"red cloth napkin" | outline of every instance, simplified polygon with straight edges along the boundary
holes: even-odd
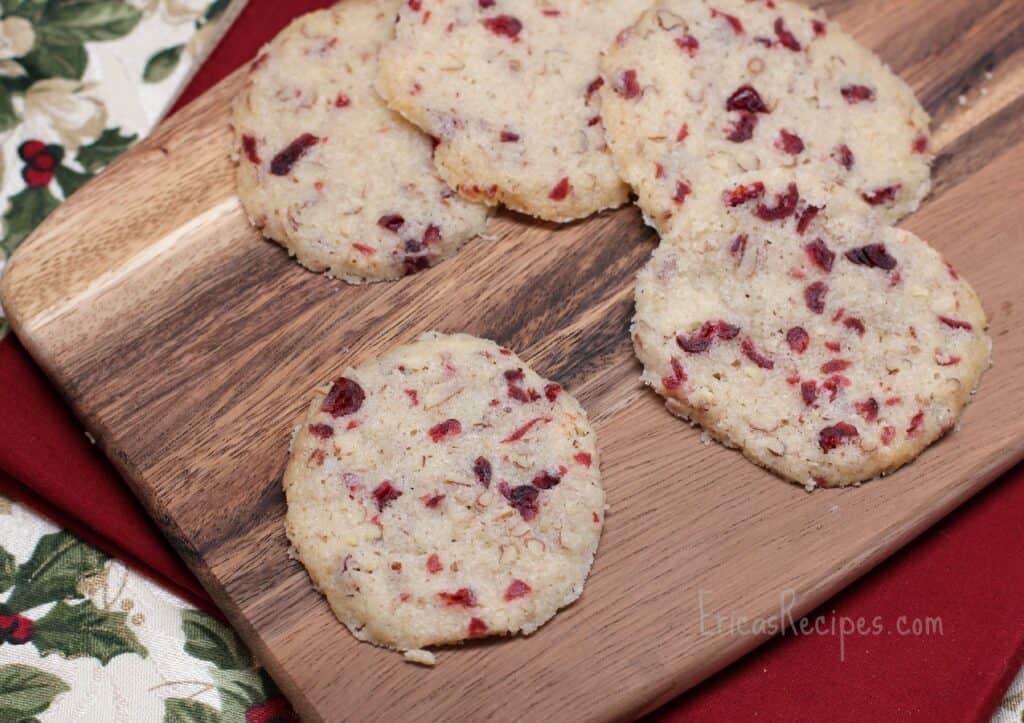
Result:
[[[843,636],[824,634],[777,638],[650,716],[656,721],[757,719],[762,720],[824,719],[838,721],[987,720],[1024,660],[1024,515],[1024,467],[1019,467],[816,613],[836,622],[879,619],[887,633]],[[205,606],[212,606],[102,456],[90,446],[68,410],[13,338],[0,343],[0,489],[54,517],[58,523]],[[182,107],[248,59],[294,16],[332,3],[326,0],[253,0],[183,94],[176,108]],[[941,620],[941,634],[899,635],[901,615],[907,627],[929,618]]]

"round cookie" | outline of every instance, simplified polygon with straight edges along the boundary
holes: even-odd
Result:
[[[234,105],[233,118],[237,144],[239,197],[254,226],[281,244],[305,267],[353,283],[395,279],[431,266],[454,254],[465,242],[485,230],[488,208],[460,199],[438,176],[431,159],[432,140],[388,108],[373,89],[379,48],[391,38],[398,0],[347,0],[331,8],[299,17],[260,52]]]
[[[361,640],[410,652],[406,657],[416,662],[433,662],[423,646],[448,644],[482,636],[531,633],[581,594],[603,527],[605,505],[595,435],[580,404],[558,385],[541,378],[508,350],[475,336],[425,333],[414,342],[351,369],[320,391],[296,435],[283,483],[287,499],[287,532],[297,555],[339,619]]]
[[[599,55],[619,30],[630,24],[647,4],[647,0],[564,0],[557,2],[527,0],[410,0],[401,9],[395,39],[382,53],[378,87],[391,106],[440,141],[434,158],[443,178],[465,197],[491,204],[502,203],[515,210],[552,221],[565,222],[626,203],[629,190],[614,169],[601,128]]]
[[[988,362],[991,343],[985,332],[986,318],[974,290],[933,249],[910,232],[887,226],[874,214],[860,212],[858,201],[841,188],[816,184],[813,178],[779,171],[743,176],[718,197],[716,210],[709,201],[692,211],[705,220],[686,238],[665,238],[639,276],[632,333],[635,351],[644,366],[643,380],[665,398],[668,410],[693,422],[760,465],[804,486],[842,486],[870,479],[905,464],[954,426]]]
[[[915,210],[930,190],[929,118],[907,85],[868,50],[818,13],[786,0],[664,0],[646,11],[607,51],[603,59],[602,115],[608,142],[623,178],[631,184],[648,221],[664,233],[670,231],[699,196],[718,193],[724,179],[743,172],[776,168],[811,169],[853,191],[864,203],[892,222]]]

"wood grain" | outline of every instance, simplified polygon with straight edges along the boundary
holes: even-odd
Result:
[[[737,453],[700,443],[698,432],[671,418],[654,396],[641,388],[627,336],[634,276],[656,241],[629,207],[561,228],[502,214],[491,227],[495,239],[474,244],[438,268],[393,284],[354,288],[306,273],[247,226],[236,199],[229,153],[228,104],[240,84],[237,74],[181,113],[60,208],[11,260],[2,287],[3,304],[19,337],[63,392],[168,536],[307,720],[618,719],[642,713],[689,687],[761,642],[763,635],[717,628],[701,615],[777,619],[784,599],[794,619],[859,577],[1024,456],[1024,377],[1024,329],[1015,316],[1024,261],[1024,114],[1024,3],[987,0],[930,1],[834,0],[822,4],[910,81],[936,119],[935,193],[906,225],[936,245],[979,290],[991,317],[995,361],[959,430],[899,473],[861,488],[807,494],[746,463]],[[332,617],[300,567],[287,558],[280,485],[289,436],[315,386],[337,371],[430,328],[481,334],[517,349],[540,373],[560,381],[581,399],[598,427],[611,512],[593,573],[583,598],[530,638],[478,643],[442,653],[435,671],[404,665],[399,656],[357,643]]]

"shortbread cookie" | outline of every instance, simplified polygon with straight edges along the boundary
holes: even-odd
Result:
[[[265,235],[279,242],[307,268],[355,283],[395,279],[433,265],[455,253],[468,240],[482,232],[489,212],[485,206],[460,199],[438,176],[431,159],[432,140],[388,108],[373,89],[379,48],[391,38],[399,0],[346,0],[335,7],[300,17],[265,47],[251,67],[245,86],[235,103],[233,121],[237,138],[239,196],[250,218]]]
[[[382,52],[379,88],[391,106],[440,141],[434,159],[444,179],[465,197],[491,204],[500,202],[516,210],[548,220],[564,222],[625,203],[629,191],[613,167],[601,127],[599,54],[619,31],[635,20],[648,0],[443,0],[410,0],[401,9],[395,40]]]
[[[631,184],[649,223],[668,233],[679,219],[688,217],[694,198],[719,191],[723,179],[747,171],[797,167],[817,170],[826,180],[836,180],[891,222],[916,209],[930,188],[929,118],[908,87],[875,56],[823,16],[787,0],[663,0],[649,10],[609,48],[603,60],[602,115],[608,141],[624,179]]]
[[[358,639],[410,652],[413,662],[432,661],[420,648],[490,635],[529,634],[580,595],[597,547],[606,512],[595,435],[580,404],[557,384],[542,379],[509,350],[471,336],[428,333],[412,343],[347,371],[320,392],[296,435],[284,482],[288,505],[287,532],[297,554],[338,617]]]
[[[813,179],[778,172],[746,175],[719,197],[717,212],[708,204],[692,210],[708,220],[688,238],[665,238],[640,274],[632,334],[636,353],[644,365],[643,379],[666,399],[669,410],[700,425],[726,445],[739,447],[748,458],[804,486],[840,486],[866,480],[900,467],[953,427],[988,363],[990,347],[984,312],[974,291],[931,247],[907,231],[889,227],[876,214],[864,213],[844,189],[813,184]]]

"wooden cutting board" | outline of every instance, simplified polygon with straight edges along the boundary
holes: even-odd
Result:
[[[237,74],[181,113],[60,208],[11,260],[3,284],[3,304],[19,337],[58,386],[191,567],[307,720],[613,719],[636,715],[678,694],[764,640],[762,629],[739,621],[796,618],[863,574],[992,480],[1024,454],[1024,326],[1017,321],[1024,254],[1024,2],[991,0],[854,0],[825,3],[826,8],[913,85],[936,121],[935,192],[907,226],[935,244],[978,289],[992,320],[995,364],[957,431],[893,477],[855,489],[806,493],[765,473],[667,414],[658,399],[640,386],[627,335],[634,275],[656,243],[631,207],[567,226],[533,223],[507,213],[496,218],[492,240],[475,243],[443,266],[396,283],[354,288],[305,272],[247,225],[236,198],[229,154],[228,104],[240,84]],[[431,328],[484,335],[516,349],[542,374],[560,381],[582,400],[598,429],[611,512],[593,573],[583,598],[530,638],[476,643],[441,653],[433,671],[405,664],[398,655],[355,642],[312,589],[302,567],[287,558],[280,484],[290,434],[316,385],[344,368]]]

